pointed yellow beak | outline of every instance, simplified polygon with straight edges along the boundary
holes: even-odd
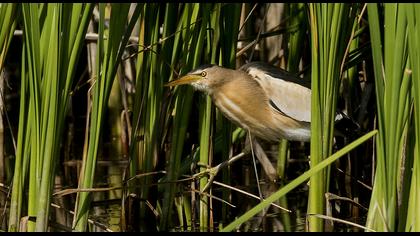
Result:
[[[181,79],[174,80],[170,82],[165,84],[164,86],[174,86],[186,84],[190,84],[201,79],[202,77],[199,75],[186,75],[180,78]]]

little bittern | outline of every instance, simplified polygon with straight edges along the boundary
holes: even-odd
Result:
[[[310,141],[311,95],[310,82],[304,80],[288,72],[267,64],[260,62],[251,62],[243,66],[238,70],[229,69],[214,65],[205,65],[201,66],[179,79],[170,82],[165,86],[173,86],[185,84],[190,84],[196,89],[207,93],[212,99],[217,108],[228,118],[233,122],[245,129],[249,131],[254,135],[267,140],[273,141],[277,141],[282,138],[292,141]]]
[[[262,62],[252,62],[242,66],[239,70],[228,69],[215,65],[205,65],[201,66],[179,79],[170,82],[165,86],[173,86],[185,84],[190,84],[196,89],[208,93],[218,109],[233,122],[245,129],[255,136],[271,141],[277,141],[282,138],[292,141],[310,141],[311,99],[311,91],[310,82],[302,79],[284,70]],[[262,164],[267,175],[271,179],[275,179],[277,175],[275,170],[264,153],[260,151],[260,155],[256,155]],[[238,155],[212,168],[208,171],[212,177],[202,191],[207,190],[220,168],[239,159],[244,153]],[[360,127],[343,113],[338,113],[335,120],[342,120],[344,125],[353,127],[355,132]],[[259,144],[255,142],[256,147],[262,150]]]

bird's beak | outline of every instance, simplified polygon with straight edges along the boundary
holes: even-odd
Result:
[[[195,75],[189,74],[191,75],[186,75],[180,78],[181,79],[174,80],[170,82],[165,84],[164,86],[174,86],[186,84],[190,84],[201,79],[202,77],[199,75]]]

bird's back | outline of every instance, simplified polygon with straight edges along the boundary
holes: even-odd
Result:
[[[256,61],[255,62],[251,62],[247,63],[240,67],[239,71],[240,70],[244,71],[248,73],[253,69],[261,71],[270,76],[273,78],[277,78],[289,82],[311,89],[311,81],[299,77],[287,71],[269,64],[264,62]]]

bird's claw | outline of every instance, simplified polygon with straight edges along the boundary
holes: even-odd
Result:
[[[221,165],[219,163],[219,165],[215,167],[209,168],[194,175],[193,177],[196,178],[200,177],[206,174],[210,175],[207,183],[201,191],[200,189],[200,192],[204,192],[210,187],[214,180],[216,175],[218,174]]]
[[[208,168],[209,174],[209,178],[207,183],[201,191],[201,192],[205,192],[212,184],[216,176],[220,169],[220,165],[217,166],[209,169]]]

